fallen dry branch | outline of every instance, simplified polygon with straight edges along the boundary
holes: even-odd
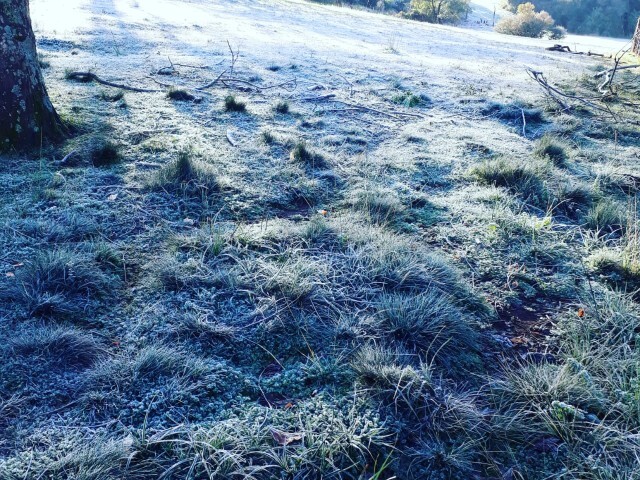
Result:
[[[248,86],[258,91],[262,91],[277,88],[283,88],[289,91],[294,91],[297,87],[297,80],[296,78],[283,82],[279,84],[275,84],[264,86],[260,86],[248,81],[233,77],[229,77],[225,78],[220,78],[220,82],[229,87],[228,83],[240,83]]]
[[[564,46],[559,44],[555,44],[555,45],[551,47],[547,47],[546,50],[550,51],[563,52],[573,53],[570,48],[569,46]]]
[[[616,71],[620,71],[630,69],[640,68],[640,64],[635,64],[633,65],[628,65],[615,67],[615,66],[609,69],[596,73],[593,77],[597,79]]]
[[[578,55],[585,55],[590,56],[605,57],[606,55],[598,53],[590,52],[592,51],[584,52],[572,51],[569,46],[558,44],[556,44],[551,47],[544,48],[548,51],[567,53]]]
[[[195,90],[201,91],[212,87],[227,73],[228,69],[225,69],[217,78],[210,82],[206,84],[199,87],[196,87]]]
[[[568,94],[562,91],[548,82],[543,72],[527,68],[527,72],[531,78],[537,82],[545,91],[549,97],[557,103],[564,111],[568,111],[572,110],[572,106],[566,102],[572,100],[592,108],[609,116],[616,118],[615,114],[607,105],[601,106],[593,102],[601,99],[587,99],[589,98]]]
[[[161,92],[161,90],[153,89],[148,89],[133,87],[104,80],[99,77],[95,74],[91,72],[70,72],[65,75],[66,79],[70,80],[74,80],[87,83],[94,81],[100,84],[124,90],[142,93],[152,93]]]

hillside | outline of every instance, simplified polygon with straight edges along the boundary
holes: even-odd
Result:
[[[500,35],[476,21],[493,15],[493,1],[479,0],[466,24],[458,27],[422,24],[376,13],[291,0],[31,0],[31,13],[48,90],[55,105],[75,134],[58,148],[44,146],[36,159],[11,154],[0,158],[0,380],[0,479],[341,479],[628,479],[637,478],[640,378],[638,290],[640,286],[637,197],[640,175],[639,78],[630,70],[619,73],[610,102],[617,121],[584,103],[563,112],[529,76],[527,67],[544,73],[549,81],[576,96],[597,96],[594,74],[614,64],[609,57],[625,47],[625,41],[572,35],[561,41],[574,51],[602,53],[603,57],[546,51],[553,42]],[[89,72],[117,85],[150,91],[113,88],[76,72]]]

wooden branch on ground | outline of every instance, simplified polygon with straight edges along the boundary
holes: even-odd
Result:
[[[217,78],[210,82],[202,86],[198,87],[195,88],[195,90],[201,91],[212,87],[227,73],[228,69],[225,69]]]
[[[228,128],[226,131],[226,137],[229,143],[234,147],[238,146],[236,141],[233,137],[230,130]]]
[[[553,85],[549,84],[542,72],[527,68],[527,72],[531,78],[537,82],[545,91],[549,97],[557,103],[565,111],[570,111],[573,107],[565,101],[568,100],[573,100],[583,104],[608,115],[616,119],[615,113],[611,111],[609,107],[605,105],[603,107],[594,103],[589,99],[565,93]]]
[[[612,87],[612,83],[616,73],[619,67],[619,63],[622,57],[616,56],[613,68],[608,70],[605,76],[605,80],[598,87],[598,91],[604,95],[610,94],[615,95]]]
[[[570,48],[569,46],[564,46],[559,44],[555,44],[555,45],[551,47],[547,47],[545,50],[549,51],[564,52],[573,53]]]
[[[598,79],[612,72],[617,71],[625,70],[629,69],[640,68],[640,64],[635,64],[633,65],[628,65],[615,67],[615,66],[609,69],[599,72],[594,75],[594,78]]]
[[[99,77],[95,74],[91,72],[70,72],[65,74],[65,78],[69,80],[74,80],[87,83],[93,81],[94,81],[100,84],[124,90],[142,93],[152,93],[161,92],[161,90],[153,89],[148,89],[133,87],[104,80]]]
[[[572,51],[569,46],[558,44],[553,45],[555,46],[545,48],[545,50],[549,51],[565,53],[568,53],[576,55],[583,55],[592,56],[605,57],[604,54],[595,53],[590,51],[584,52]]]

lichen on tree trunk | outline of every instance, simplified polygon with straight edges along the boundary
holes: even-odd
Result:
[[[634,54],[640,56],[640,19],[639,17],[635,33],[633,39],[632,50]]]
[[[42,75],[36,50],[36,43],[30,20],[28,0],[0,0],[0,150],[24,150],[40,146],[42,142],[58,140],[65,135],[65,129],[49,98]]]

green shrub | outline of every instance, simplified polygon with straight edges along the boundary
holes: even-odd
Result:
[[[406,18],[433,23],[458,23],[465,15],[471,11],[470,0],[446,0],[435,2],[428,0],[411,0],[408,10],[402,15]]]
[[[498,33],[536,38],[540,38],[546,35],[552,38],[561,38],[565,35],[562,29],[554,26],[555,22],[551,16],[545,11],[535,13],[535,6],[531,3],[525,3],[518,6],[516,15],[504,18],[496,25],[495,29]]]

